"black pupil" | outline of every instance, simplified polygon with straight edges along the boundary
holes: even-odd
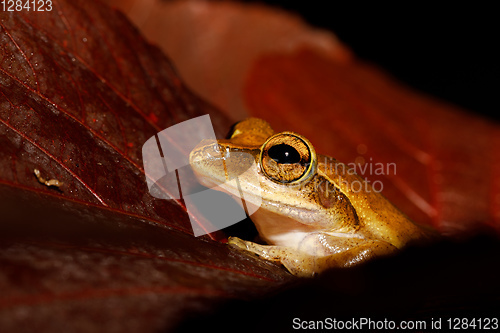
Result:
[[[280,144],[272,147],[268,150],[268,156],[277,162],[283,164],[290,164],[299,163],[301,159],[299,152],[293,147],[286,144]]]

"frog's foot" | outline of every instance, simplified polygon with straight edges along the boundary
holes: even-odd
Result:
[[[392,254],[398,249],[389,243],[378,241],[367,241],[363,243],[345,251],[324,256],[317,257],[316,262],[316,270],[320,272],[333,267],[347,267],[354,266],[373,258],[385,256]]]
[[[312,277],[330,268],[339,267],[347,267],[356,265],[369,259],[375,257],[387,255],[395,251],[395,247],[388,243],[375,241],[368,241],[364,243],[347,250],[327,255],[314,255],[299,251],[293,248],[281,246],[267,245],[263,245],[244,240],[234,237],[230,237],[228,243],[231,245],[256,254],[265,259],[275,261],[281,262],[289,272],[298,277]]]
[[[279,253],[276,253],[277,246],[265,245],[258,244],[250,241],[246,241],[241,239],[237,237],[229,237],[228,242],[229,245],[236,247],[243,250],[251,252],[267,260],[280,261]]]
[[[315,257],[301,252],[289,247],[270,245],[263,245],[248,241],[246,241],[236,237],[229,237],[228,244],[249,252],[256,254],[262,258],[268,260],[281,262],[289,272],[296,276],[303,277],[310,277],[315,275],[314,268],[315,264],[314,263]]]

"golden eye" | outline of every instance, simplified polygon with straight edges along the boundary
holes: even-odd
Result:
[[[290,132],[283,132],[272,136],[265,142],[261,148],[260,159],[260,163],[261,169],[265,175],[273,181],[279,183],[284,183],[288,184],[303,181],[315,174],[317,161],[314,149],[308,140],[297,134]]]

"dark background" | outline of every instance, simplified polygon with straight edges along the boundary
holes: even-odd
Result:
[[[419,90],[448,101],[494,120],[500,121],[498,94],[500,68],[499,64],[500,54],[498,47],[500,27],[497,11],[490,6],[467,5],[461,6],[427,4],[420,2],[405,6],[381,5],[377,2],[369,3],[330,1],[305,1],[267,0],[265,1],[245,1],[265,3],[297,13],[312,25],[331,30],[361,58],[383,68],[401,81]]]

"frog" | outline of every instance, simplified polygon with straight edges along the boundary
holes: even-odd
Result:
[[[410,244],[432,240],[432,231],[413,222],[378,191],[374,190],[368,182],[346,165],[332,157],[318,154],[309,140],[300,134],[289,131],[275,133],[270,124],[259,118],[248,118],[234,125],[229,137],[212,142],[202,142],[191,151],[189,158],[194,174],[200,183],[207,187],[214,187],[249,205],[258,206],[250,217],[258,232],[258,241],[252,241],[230,236],[227,243],[231,246],[263,259],[280,263],[292,274],[298,277],[314,277],[332,268],[355,266],[373,259],[394,254]],[[238,170],[238,183],[228,181],[228,162],[246,170]],[[355,182],[364,186],[352,186]],[[243,156],[252,163],[244,161]],[[220,167],[222,161],[225,167]]]

